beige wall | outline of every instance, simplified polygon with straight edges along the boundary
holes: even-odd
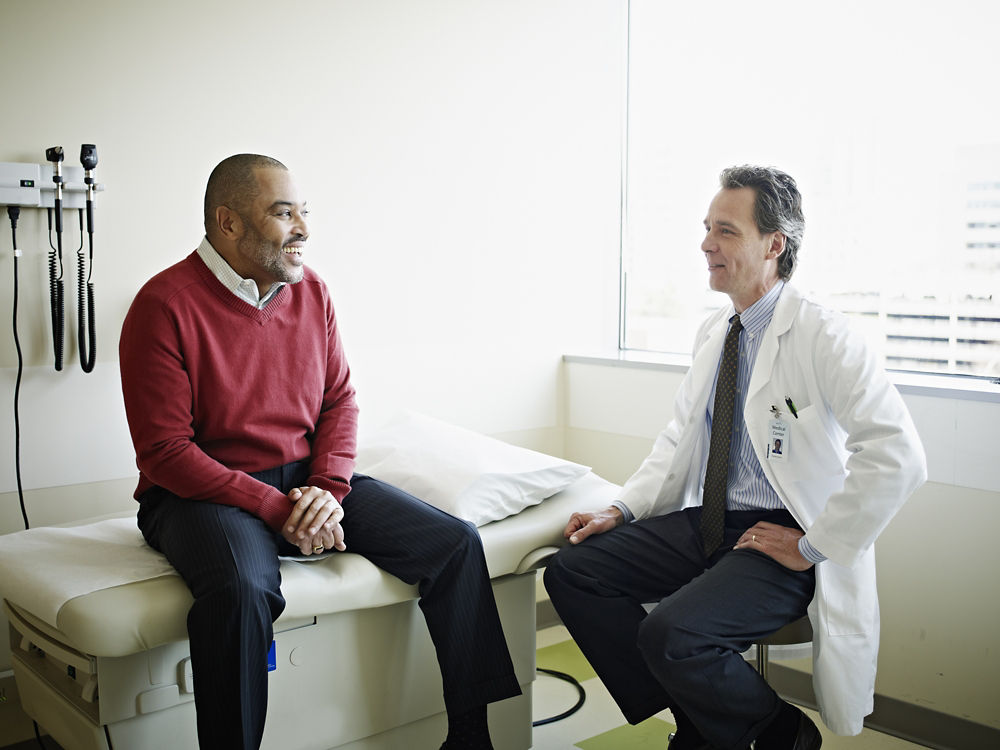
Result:
[[[406,407],[550,452],[562,449],[558,391],[561,354],[615,340],[625,13],[619,0],[292,0],[278,4],[256,0],[137,2],[133,0],[0,1],[0,66],[5,84],[0,122],[0,162],[42,162],[46,146],[64,145],[67,164],[78,165],[80,143],[96,143],[99,155],[95,267],[99,351],[97,369],[87,376],[79,368],[75,340],[76,215],[66,214],[67,350],[65,371],[53,372],[48,318],[45,212],[23,210],[18,229],[20,268],[19,332],[26,365],[20,398],[22,473],[29,519],[37,526],[133,508],[134,461],[118,384],[117,343],[121,322],[138,287],[154,273],[187,255],[201,241],[201,203],[207,174],[223,157],[246,150],[275,156],[290,166],[311,209],[307,262],[328,280],[338,311],[362,410],[362,433]],[[6,311],[0,344],[0,481],[0,535],[22,528],[14,471],[13,397],[17,359]],[[11,310],[13,262],[6,214],[0,212],[0,309]],[[6,636],[0,639],[0,690],[12,692]],[[13,703],[0,703],[0,746],[28,736],[6,736]]]
[[[492,434],[556,428],[558,373],[561,353],[615,340],[624,17],[618,0],[490,0],[335,0],[146,3],[127,0],[0,2],[0,65],[6,82],[0,130],[0,162],[41,162],[47,146],[64,145],[68,164],[78,164],[80,142],[96,143],[99,155],[95,267],[99,354],[96,372],[83,375],[76,351],[76,214],[66,215],[67,351],[65,372],[52,371],[47,296],[47,240],[43,210],[23,211],[17,235],[21,246],[19,328],[27,367],[21,393],[23,476],[29,490],[126,478],[135,472],[119,394],[116,345],[122,320],[136,290],[150,275],[187,255],[201,239],[201,202],[207,174],[221,158],[245,150],[275,155],[291,168],[311,209],[307,262],[328,280],[338,310],[362,410],[363,432],[404,406]],[[0,308],[10,310],[12,265],[9,224],[0,218]],[[14,387],[16,356],[8,325],[0,336],[0,395],[9,403]],[[0,456],[13,457],[13,419],[10,407],[0,411]],[[2,494],[1,532],[18,528],[20,516]],[[0,494],[15,490],[13,461],[0,462]]]

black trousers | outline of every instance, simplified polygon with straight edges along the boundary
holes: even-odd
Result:
[[[199,743],[202,748],[258,748],[263,734],[267,702],[267,654],[273,635],[272,625],[286,605],[280,591],[279,554],[299,554],[298,550],[258,518],[236,507],[182,499],[158,487],[142,495],[138,519],[141,532],[152,547],[164,553],[190,588],[195,600],[188,617]],[[480,539],[475,527],[378,480],[355,474],[351,491],[342,505],[346,514],[342,523],[349,552],[363,555],[377,566],[411,584],[418,584],[421,608],[438,655],[448,712],[460,711],[520,694],[493,596]],[[253,475],[285,492],[304,483],[309,473],[306,461]]]
[[[804,615],[816,587],[814,571],[794,572],[757,551],[731,550],[741,534],[760,520],[797,527],[787,510],[727,512],[724,538],[719,550],[706,560],[701,547],[700,506],[622,526],[561,550],[545,569],[545,584],[557,612],[631,724],[639,722],[668,707],[685,714],[714,748],[745,748],[777,714],[781,700],[741,655],[757,639]],[[642,604],[647,602],[660,602],[648,615]]]

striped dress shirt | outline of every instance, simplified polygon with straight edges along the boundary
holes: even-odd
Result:
[[[778,510],[786,508],[766,477],[754,451],[744,419],[734,419],[734,432],[730,448],[726,509],[734,511],[749,510]],[[734,415],[742,415],[751,375],[764,334],[770,322],[784,286],[784,281],[778,281],[764,296],[739,315],[743,327],[739,341],[739,359],[734,411]],[[809,562],[818,563],[827,558],[814,548],[804,536],[799,541],[799,551]],[[718,369],[709,397],[704,423],[706,442],[710,435]],[[612,504],[624,513],[626,522],[633,520],[632,512],[621,501]],[[708,456],[706,451],[699,470],[703,484]]]

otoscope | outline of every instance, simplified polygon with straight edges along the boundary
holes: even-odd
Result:
[[[62,204],[63,182],[61,163],[64,157],[63,147],[55,146],[46,149],[46,159],[53,163],[53,181],[55,185],[55,198],[54,205],[57,246],[53,246],[51,238],[53,211],[48,211],[50,243],[49,263],[50,306],[55,364],[55,370],[61,371],[63,358],[64,304],[62,253]]]
[[[93,267],[93,254],[94,222],[93,203],[96,186],[93,174],[98,162],[96,146],[92,144],[82,144],[81,149],[80,160],[85,172],[84,182],[87,190],[86,203],[86,211],[89,253],[89,271],[85,271],[85,263],[82,242],[77,253],[78,261],[77,305],[78,311],[78,338],[81,366],[85,373],[92,372],[96,359],[96,326],[93,284],[91,278]],[[89,346],[86,345],[89,334]]]

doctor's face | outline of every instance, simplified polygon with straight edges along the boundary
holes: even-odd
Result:
[[[745,188],[723,189],[713,198],[704,222],[706,235],[701,247],[708,263],[709,283],[713,290],[726,293],[732,301],[737,312],[741,313],[764,295],[778,281],[777,258],[784,247],[784,236],[777,232],[761,234],[753,216],[755,189]]]

